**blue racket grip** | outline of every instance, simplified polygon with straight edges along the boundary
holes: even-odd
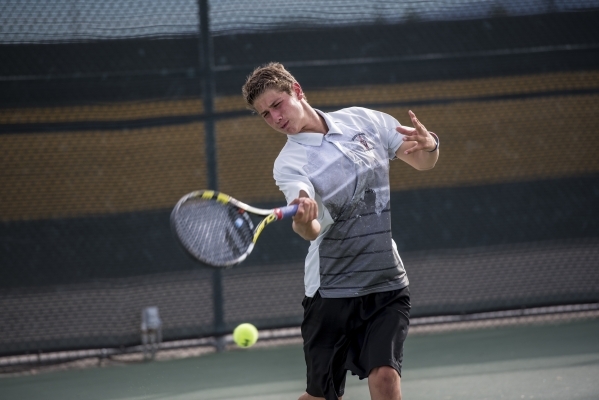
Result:
[[[277,217],[277,221],[278,220],[285,218],[292,217],[296,214],[298,207],[297,203],[296,205],[291,205],[275,209],[274,212]]]

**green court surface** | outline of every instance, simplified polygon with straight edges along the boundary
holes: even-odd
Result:
[[[444,333],[410,335],[406,342],[402,383],[404,399],[599,399],[599,319],[590,319],[560,323],[492,328]],[[7,400],[39,399],[82,400],[194,400],[239,399],[264,400],[295,399],[303,392],[305,372],[301,345],[275,346],[208,354],[200,357],[41,373],[36,375],[0,377],[0,399]],[[344,400],[369,399],[367,383],[349,375]]]

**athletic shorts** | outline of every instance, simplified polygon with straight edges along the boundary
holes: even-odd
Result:
[[[304,352],[307,368],[307,393],[316,397],[324,397],[328,400],[336,400],[343,395],[347,370],[361,379],[367,378],[373,368],[384,366],[389,366],[397,370],[401,377],[403,345],[408,332],[410,303],[409,287],[393,291],[375,293],[353,298],[322,298],[318,292],[311,298],[306,296],[302,303],[304,310],[304,318],[301,328],[304,345]]]

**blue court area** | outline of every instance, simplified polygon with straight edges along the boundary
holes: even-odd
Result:
[[[599,319],[586,319],[577,321],[501,327],[426,334],[411,334],[406,342],[403,378],[403,399],[599,399]],[[203,400],[230,399],[273,400],[296,399],[304,389],[304,365],[301,344],[255,348],[207,354],[199,357],[139,363],[130,363],[19,376],[5,376],[0,379],[0,398],[4,400],[30,399],[61,400]],[[369,399],[367,383],[349,375],[344,400]]]

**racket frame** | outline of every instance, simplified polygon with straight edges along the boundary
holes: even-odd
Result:
[[[265,227],[272,222],[280,220],[284,218],[293,217],[297,211],[298,205],[291,205],[278,208],[268,209],[264,209],[251,206],[219,191],[209,190],[197,190],[189,193],[183,196],[176,204],[171,214],[171,227],[178,241],[186,251],[189,254],[194,258],[210,266],[220,268],[229,268],[240,263],[246,259],[252,251],[260,235]],[[185,246],[178,233],[175,222],[178,209],[188,200],[200,198],[206,201],[215,201],[225,205],[230,204],[245,212],[241,214],[253,229],[253,236],[252,241],[243,255],[229,262],[217,265],[208,263],[200,258]],[[254,227],[254,223],[246,213],[252,214],[265,217]]]

